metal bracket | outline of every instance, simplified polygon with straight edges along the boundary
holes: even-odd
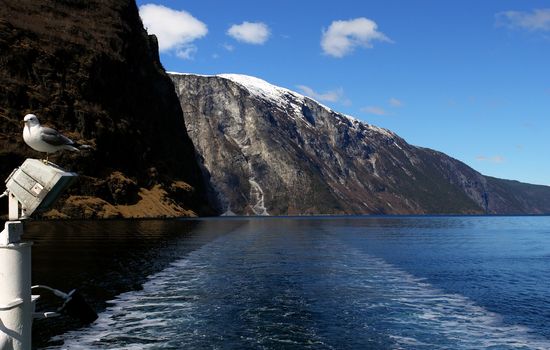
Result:
[[[17,298],[12,301],[6,304],[2,305],[0,305],[0,311],[7,311],[17,307],[22,304],[23,304],[23,300],[21,298]]]
[[[35,313],[37,312],[33,313],[33,318],[36,319],[43,319],[57,317],[62,315],[56,312],[43,312]]]
[[[0,246],[7,246],[11,244],[20,243],[21,241],[21,237],[23,233],[23,226],[21,221],[6,221],[4,230],[0,232]]]

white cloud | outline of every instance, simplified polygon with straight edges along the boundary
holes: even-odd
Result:
[[[368,106],[360,109],[362,110],[360,111],[370,114],[372,114],[381,116],[388,115],[388,114],[383,108],[375,106]]]
[[[504,26],[513,29],[525,29],[531,31],[550,31],[550,8],[543,9],[536,9],[531,12],[513,11],[506,11],[495,14],[496,20],[496,26]]]
[[[222,46],[224,49],[230,52],[234,51],[234,46],[226,43],[225,42]]]
[[[228,35],[239,41],[250,44],[255,44],[260,45],[265,43],[268,39],[270,35],[269,27],[265,24],[260,22],[246,22],[246,21],[241,24],[237,25],[232,25],[227,32],[227,36]]]
[[[311,88],[307,86],[303,85],[298,85],[297,88],[305,95],[319,101],[324,102],[337,102],[341,101],[346,104],[348,100],[344,100],[344,93],[343,88],[339,88],[334,90],[327,91],[323,93],[319,93],[315,91]]]
[[[380,41],[393,42],[386,35],[377,30],[377,25],[373,20],[362,17],[346,21],[333,21],[327,30],[322,33],[321,46],[325,54],[335,57],[340,58],[350,53],[357,47],[372,48],[372,42],[376,40]]]
[[[404,104],[398,99],[393,97],[391,98],[390,98],[388,102],[391,106],[396,107],[400,107]]]
[[[178,48],[175,50],[176,56],[180,58],[189,60],[194,58],[195,53],[197,52],[197,48],[194,46],[185,46]]]
[[[484,156],[485,155],[480,155],[476,157],[476,160],[485,162],[496,163],[496,164],[503,163],[505,160],[506,159],[502,156],[498,155],[490,157]]]
[[[195,40],[204,37],[208,31],[207,26],[187,12],[175,10],[161,5],[151,4],[146,4],[139,7],[140,16],[149,34],[156,34],[159,44],[159,51],[164,52],[173,52],[179,57],[185,59],[191,59],[197,50],[196,46],[191,43]]]

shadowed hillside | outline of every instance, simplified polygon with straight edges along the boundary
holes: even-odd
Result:
[[[94,150],[77,153],[66,152],[49,158],[55,163],[81,174],[80,181],[50,215],[65,217],[160,216],[177,216],[208,212],[204,187],[196,161],[194,148],[187,134],[181,110],[171,82],[160,63],[156,38],[146,35],[134,1],[119,0],[103,1],[74,0],[48,1],[1,1],[0,12],[0,124],[0,177],[4,178],[27,157],[43,157],[23,144],[21,134],[22,126],[20,122],[26,113],[35,113],[43,124],[56,128],[74,139],[93,146]]]

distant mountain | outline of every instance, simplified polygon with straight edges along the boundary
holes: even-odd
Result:
[[[408,214],[444,213],[469,214],[529,214],[550,213],[550,187],[525,184],[483,176],[463,163],[440,152],[425,148],[413,146],[391,131],[374,126],[336,112],[307,97],[253,77],[232,74],[211,76],[171,73],[182,108],[188,132],[200,156],[205,179],[211,183],[213,190],[211,197],[217,204],[219,210],[228,214],[251,215],[363,214],[371,213]]]
[[[195,158],[195,150],[186,132],[181,109],[171,81],[166,74],[159,60],[157,38],[146,34],[134,0],[7,0],[0,3],[0,137],[0,179],[4,179],[27,157],[43,157],[23,143],[21,121],[26,113],[36,113],[43,124],[53,127],[74,138],[94,146],[92,151],[76,153],[66,152],[50,157],[56,164],[81,174],[79,182],[73,187],[49,216],[62,217],[139,217],[180,216],[211,213],[206,198],[205,185]],[[2,200],[0,215],[6,212]]]

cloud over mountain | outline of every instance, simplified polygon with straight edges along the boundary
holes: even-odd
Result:
[[[321,46],[325,54],[338,58],[344,57],[354,51],[355,47],[373,48],[372,41],[379,41],[392,42],[386,35],[379,31],[376,23],[369,19],[362,17],[345,21],[346,20],[333,21],[327,30],[322,33]]]
[[[246,21],[242,23],[237,25],[232,25],[227,32],[227,34],[236,40],[244,43],[260,45],[265,43],[269,39],[270,33],[269,27],[265,23],[259,22],[248,22]]]
[[[361,111],[366,113],[368,114],[372,114],[381,116],[389,114],[381,107],[375,106],[369,106],[361,108]]]
[[[344,92],[342,87],[322,93],[317,92],[308,86],[304,85],[298,85],[297,88],[305,95],[319,101],[324,102],[336,102],[341,101],[344,97]]]
[[[487,162],[499,164],[504,162],[505,160],[506,159],[502,156],[499,155],[488,157],[489,156],[479,155],[477,157],[476,155],[476,160],[484,162]]]
[[[162,52],[173,52],[179,57],[185,59],[190,59],[197,50],[196,46],[191,43],[195,40],[204,37],[208,32],[207,25],[194,17],[189,12],[176,10],[161,5],[151,4],[147,4],[139,7],[139,13],[145,27],[149,33],[157,36],[159,44],[159,50]]]

